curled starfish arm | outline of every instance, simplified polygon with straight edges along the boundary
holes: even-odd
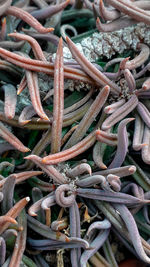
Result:
[[[101,247],[107,239],[110,231],[111,230],[108,229],[104,230],[105,231],[99,233],[96,237],[90,244],[90,245],[93,249],[86,251],[83,252],[80,259],[80,266],[82,267],[86,267],[88,259],[94,255]]]
[[[137,110],[142,119],[149,128],[150,126],[150,112],[149,111],[143,103],[139,102],[137,106]]]
[[[5,93],[4,110],[5,116],[10,119],[11,119],[15,116],[15,112],[17,99],[16,89],[13,85],[9,84],[6,84],[2,86],[2,90],[3,89]]]
[[[56,204],[55,196],[56,195],[52,194],[48,196],[42,200],[41,204],[41,208],[46,211],[47,209],[48,211],[50,207]]]
[[[67,176],[68,176],[72,178],[73,178],[82,174],[86,172],[90,175],[92,174],[92,170],[90,165],[86,163],[82,163],[78,165],[72,169],[68,169],[66,172]]]
[[[120,88],[114,83],[110,80],[99,70],[88,61],[84,55],[82,55],[73,42],[67,37],[66,36],[66,40],[69,48],[72,54],[87,74],[99,84],[102,85],[109,85],[113,93],[118,94],[120,93]]]
[[[120,65],[121,69],[127,69],[132,70],[139,67],[143,64],[144,64],[147,59],[148,59],[150,54],[150,50],[148,46],[147,45],[142,43],[138,43],[137,45],[137,49],[140,50],[141,50],[139,55],[134,58],[135,59],[124,61],[122,61]]]
[[[107,130],[117,123],[119,121],[128,115],[138,104],[138,97],[137,99],[136,95],[133,95],[126,103],[119,108],[103,122],[102,126],[102,130]]]
[[[120,177],[112,174],[110,174],[107,176],[107,180],[108,182],[112,187],[114,191],[119,192],[121,189],[121,184]]]
[[[60,206],[66,208],[64,207],[69,207],[73,205],[75,201],[76,196],[75,195],[73,192],[71,195],[65,196],[66,191],[67,192],[69,193],[69,190],[71,193],[70,189],[71,191],[71,186],[67,184],[65,185],[61,185],[56,189],[55,193],[55,197],[56,203]]]
[[[90,187],[96,184],[101,184],[101,186],[106,186],[104,185],[108,182],[106,182],[106,178],[104,176],[98,175],[93,176],[92,174],[92,176],[79,180],[76,182],[76,185],[80,187]]]
[[[90,237],[92,232],[94,231],[92,230],[98,229],[99,230],[110,229],[111,225],[111,223],[106,218],[102,221],[99,221],[95,222],[90,225],[86,234],[87,237]]]
[[[56,164],[60,162],[62,162],[77,156],[85,151],[94,144],[96,139],[94,130],[92,133],[88,135],[88,136],[78,143],[72,147],[70,148],[55,154],[47,156],[42,159],[42,163],[45,164]]]
[[[49,119],[45,113],[44,111],[41,103],[39,90],[38,81],[37,73],[29,71],[26,71],[27,84],[29,91],[32,103],[35,110],[40,117],[41,118],[45,120],[49,120]]]
[[[42,33],[46,33],[50,32],[54,30],[53,28],[44,28],[39,22],[39,21],[34,18],[31,14],[20,8],[14,6],[10,6],[5,13],[7,15],[11,15],[16,17],[24,21],[39,32]]]
[[[114,205],[115,208],[118,212],[119,210],[120,215],[124,222],[128,230],[134,247],[137,253],[141,259],[145,262],[150,263],[150,259],[146,254],[143,247],[140,236],[137,226],[137,225],[131,213],[125,205],[115,204]]]
[[[117,101],[114,103],[105,107],[104,110],[105,113],[108,114],[112,114],[114,112],[124,104],[125,104],[125,99],[120,99],[122,100]]]
[[[42,158],[39,157],[35,155],[30,155],[24,158],[32,161],[37,165],[45,172],[49,175],[47,176],[51,176],[49,177],[51,178],[57,183],[61,184],[66,183],[66,181],[63,175],[52,166],[48,165],[50,166],[45,166],[47,165],[43,164],[43,162]],[[58,154],[60,153],[55,153]]]
[[[8,34],[8,36],[17,38],[17,39],[26,41],[30,44],[32,48],[36,59],[37,59],[41,60],[46,61],[46,59],[42,50],[40,46],[36,40],[30,36],[26,35],[27,34],[22,34],[16,32]]]
[[[9,131],[0,121],[0,136],[3,138],[13,146],[17,149],[22,152],[26,152],[30,151],[30,149],[24,146],[20,140],[14,135],[10,132]]]
[[[33,11],[31,14],[33,17],[39,20],[47,18],[49,18],[57,13],[61,11],[69,4],[70,0],[66,0],[66,1],[59,4],[53,5],[51,5],[47,7],[43,7],[42,9]]]
[[[51,193],[46,196],[41,198],[41,199],[37,201],[33,204],[32,204],[28,210],[28,214],[31,216],[37,216],[37,213],[41,208],[42,203],[44,203],[42,208],[46,210],[46,206],[48,205],[49,206],[55,205],[56,203],[54,194],[53,192]],[[44,202],[46,199],[46,203]]]
[[[110,169],[112,168],[116,168],[121,166],[126,156],[128,148],[128,137],[126,127],[127,124],[133,120],[135,119],[133,118],[129,118],[127,119],[123,119],[125,120],[121,121],[118,127],[118,141],[117,150],[115,156],[113,160],[109,166],[108,168]]]
[[[82,139],[88,129],[99,113],[106,101],[108,97],[110,90],[109,86],[105,86],[99,93],[95,100],[92,104],[91,106],[79,124],[77,128],[65,146],[65,149],[70,147],[74,145]]]
[[[52,154],[56,153],[60,151],[62,134],[63,117],[64,105],[64,76],[63,57],[63,53],[62,38],[60,38],[59,44],[57,50],[54,68],[54,89],[53,116],[52,128],[51,141],[51,152]]]
[[[100,142],[106,143],[108,145],[112,146],[116,146],[118,142],[118,139],[116,134],[108,133],[104,131],[100,130],[96,130],[95,135],[96,133],[96,139]]]
[[[100,18],[97,18],[96,23],[97,28],[99,32],[110,32],[117,31],[123,28],[131,26],[137,23],[137,21],[131,18],[126,17],[122,18],[123,17],[119,18],[111,22],[107,23],[101,23],[101,22]]]
[[[99,9],[100,15],[103,19],[107,21],[107,20],[109,21],[114,20],[120,17],[121,15],[121,14],[118,10],[114,9],[115,10],[110,10],[107,8],[105,6],[103,2],[103,0],[100,0],[99,3]]]
[[[143,146],[142,149],[142,158],[145,163],[150,164],[150,132],[149,128],[145,125],[143,138],[143,142],[147,144],[148,145]]]
[[[104,153],[106,148],[106,144],[102,143],[98,141],[98,143],[97,141],[93,149],[93,159],[96,165],[101,169],[107,169],[107,166],[104,164],[103,159]]]
[[[138,151],[138,150],[142,149],[142,147],[146,145],[146,144],[142,142],[144,130],[144,123],[140,117],[139,118],[138,114],[136,114],[135,124],[133,138],[133,145],[132,145],[134,150]]]
[[[138,21],[144,22],[145,23],[149,25],[150,25],[150,20],[149,13],[146,11],[142,9],[137,7],[132,1],[126,1],[126,2],[123,0],[107,0],[106,2],[114,7],[121,12],[122,12],[127,15],[128,15]]]

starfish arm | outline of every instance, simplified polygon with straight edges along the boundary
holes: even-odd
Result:
[[[46,61],[46,59],[42,50],[40,46],[36,40],[32,37],[25,34],[22,34],[15,32],[13,33],[8,34],[8,36],[13,37],[14,37],[20,40],[27,41],[31,46],[33,50],[33,52],[35,56],[35,58],[41,60]]]
[[[77,61],[88,75],[99,84],[102,85],[109,85],[114,94],[118,94],[120,92],[120,88],[114,83],[110,80],[99,70],[91,63],[86,58],[84,55],[82,55],[73,42],[67,37],[66,36],[66,40],[69,48],[72,54],[75,58]]]
[[[59,4],[53,5],[47,6],[49,7],[43,7],[42,9],[33,11],[31,14],[33,17],[39,20],[49,18],[57,13],[61,11],[69,4],[70,0],[66,0],[66,1]]]
[[[114,20],[120,17],[121,15],[121,14],[118,10],[114,9],[115,10],[110,10],[107,8],[105,6],[103,2],[103,0],[100,0],[99,3],[99,11],[100,15],[103,19],[107,21],[107,20],[109,21]]]
[[[137,21],[131,18],[127,17],[121,18],[123,17],[119,18],[111,22],[107,23],[101,23],[101,22],[100,18],[97,18],[96,23],[97,28],[99,32],[110,32],[117,31],[123,28],[132,26],[133,25],[137,23]]]
[[[21,56],[14,53],[6,50],[2,48],[0,48],[0,56],[4,58],[8,61],[18,66],[26,69],[32,71],[39,72],[43,72],[45,73],[53,76],[54,74],[54,64],[48,62],[37,60],[32,59]],[[64,69],[64,74],[65,78],[73,79],[85,82],[96,85],[96,82],[94,81],[83,72],[83,71],[65,66]]]
[[[26,106],[22,111],[18,119],[18,121],[20,125],[24,125],[30,122],[32,118],[36,113],[36,112],[33,107],[32,105],[28,105],[30,106]]]
[[[113,160],[109,166],[108,169],[120,167],[124,161],[125,158],[127,153],[128,145],[128,137],[126,127],[127,123],[128,123],[135,119],[133,118],[129,118],[121,121],[118,127],[118,141],[117,150],[115,156]]]
[[[140,50],[141,50],[139,55],[137,56],[133,59],[132,60],[122,61],[120,65],[121,69],[127,69],[132,70],[139,67],[146,62],[146,61],[149,57],[150,53],[150,49],[149,48],[146,44],[140,43],[137,44],[137,49]]]
[[[102,186],[106,184],[106,178],[104,176],[98,175],[93,176],[93,175],[91,176],[77,181],[76,184],[78,187],[91,187],[97,184],[100,184]]]
[[[123,72],[125,77],[125,79],[127,83],[129,89],[129,93],[131,94],[135,91],[136,87],[136,82],[134,77],[130,71],[129,69],[125,69]]]
[[[14,135],[10,132],[9,131],[0,121],[0,136],[3,138],[17,149],[22,152],[26,152],[30,151],[30,149],[24,146],[20,140]]]
[[[70,148],[55,154],[51,155],[48,156],[43,158],[42,163],[45,164],[57,164],[57,163],[65,161],[74,157],[84,152],[85,151],[94,144],[96,139],[94,130],[91,134],[90,134],[85,138],[77,144]]]
[[[146,125],[144,129],[143,142],[147,144],[148,145],[143,146],[142,149],[142,158],[145,163],[150,164],[150,131],[148,127]]]
[[[114,7],[121,12],[122,12],[127,15],[128,15],[138,21],[143,22],[149,25],[150,25],[150,20],[149,13],[146,11],[142,9],[137,7],[132,1],[128,1],[128,0],[126,2],[123,0],[107,0],[106,2]]]
[[[150,78],[149,78],[147,79],[146,80],[143,84],[142,87],[143,90],[150,90]]]
[[[12,0],[6,0],[7,1],[3,1],[5,2],[0,5],[0,16],[2,16],[7,10],[11,5],[12,4]]]
[[[142,147],[146,145],[146,144],[142,142],[144,130],[144,123],[140,117],[139,118],[138,114],[134,115],[136,116],[135,119],[135,124],[133,138],[133,145],[132,145],[134,150],[138,151],[138,150],[142,149]]]
[[[114,103],[105,107],[104,110],[105,113],[108,114],[112,114],[114,112],[123,105],[125,104],[125,99],[120,99],[122,100],[117,101]]]
[[[99,93],[95,100],[92,104],[91,106],[79,124],[77,128],[65,146],[65,150],[66,149],[74,145],[82,139],[86,132],[101,110],[107,99],[109,94],[110,90],[109,86],[105,86]]]
[[[93,175],[97,175],[100,174],[98,175],[108,176],[109,174],[113,174],[120,177],[121,178],[127,176],[129,176],[135,173],[136,171],[136,167],[134,165],[130,165],[128,166],[122,167],[110,169],[104,170],[105,171],[94,172]]]
[[[6,84],[2,86],[2,90],[3,88],[5,93],[4,110],[5,116],[10,119],[11,119],[15,116],[15,112],[17,99],[16,89],[13,85],[9,84]]]
[[[63,117],[64,107],[64,74],[63,59],[63,55],[62,38],[60,38],[60,39],[56,55],[56,58],[54,68],[54,89],[53,116],[52,128],[51,141],[51,152],[52,154],[56,153],[60,151],[62,134]]]
[[[28,159],[32,161],[37,165],[45,172],[57,183],[61,184],[66,183],[66,180],[64,176],[52,166],[48,165],[50,166],[48,166],[44,164],[43,164],[42,160],[43,162],[42,158],[39,157],[35,155],[30,155],[24,158],[27,159]],[[58,154],[57,152],[56,154]]]
[[[100,130],[96,130],[96,139],[100,142],[104,143],[110,146],[116,146],[118,142],[118,138],[116,134],[108,133],[104,131]]]
[[[104,164],[103,159],[104,153],[106,148],[106,144],[102,143],[98,141],[98,143],[97,141],[93,149],[93,159],[96,165],[101,169],[107,169],[107,166]]]
[[[104,230],[105,231],[99,233],[96,237],[90,244],[91,247],[93,247],[93,249],[86,251],[83,252],[80,259],[80,265],[84,267],[85,267],[88,260],[90,258],[98,251],[107,239],[110,231],[111,230],[108,229]]]
[[[102,130],[108,130],[110,128],[122,119],[126,117],[138,104],[138,97],[137,99],[136,95],[134,95],[127,101],[129,102],[127,102],[119,108],[104,121],[102,125]]]
[[[49,118],[47,116],[44,111],[41,103],[39,90],[38,81],[37,73],[29,71],[26,71],[27,84],[29,91],[32,103],[35,110],[41,119],[48,120],[49,122]]]
[[[125,205],[115,204],[114,205],[115,208],[118,212],[119,210],[120,215],[124,222],[128,230],[134,247],[137,253],[141,259],[145,262],[150,263],[150,259],[146,254],[144,250],[143,245],[142,246],[140,235],[138,230],[137,225],[131,213]]]
[[[139,102],[137,106],[137,110],[142,119],[149,128],[150,126],[150,112],[149,111],[143,103]]]
[[[75,200],[76,197],[74,193],[70,194],[72,195],[65,196],[65,192],[68,192],[68,194],[71,189],[71,186],[67,184],[65,185],[61,185],[56,189],[55,194],[55,198],[56,202],[60,207],[64,207],[64,208],[72,206],[74,204]]]
[[[82,163],[78,165],[72,169],[68,169],[66,173],[67,175],[68,176],[72,178],[76,177],[77,176],[81,175],[86,172],[90,175],[92,174],[92,170],[90,165],[86,163]]]
[[[7,15],[11,15],[23,20],[24,21],[30,25],[31,27],[35,28],[38,32],[42,33],[46,33],[50,32],[54,30],[53,28],[45,28],[29,13],[20,8],[14,6],[10,6],[5,13]]]
[[[52,206],[56,204],[54,193],[53,192],[49,194],[37,201],[33,204],[32,204],[28,210],[28,214],[31,216],[37,216],[37,213],[41,208],[46,209],[46,205],[48,205],[48,207]],[[44,202],[46,199],[46,203]],[[43,206],[42,204],[43,202]]]

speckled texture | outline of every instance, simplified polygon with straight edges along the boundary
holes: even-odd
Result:
[[[89,61],[93,62],[97,59],[102,56],[106,56],[108,59],[110,58],[117,53],[121,53],[125,50],[130,48],[136,50],[137,43],[142,41],[144,43],[150,45],[150,27],[146,25],[143,23],[138,23],[138,24],[131,27],[127,27],[123,29],[110,33],[106,33],[100,32],[102,33],[95,32],[92,36],[85,38],[81,41],[81,44],[77,43],[76,44],[76,45],[82,54],[83,53]],[[63,51],[64,51],[64,60],[68,60],[70,61],[72,60],[72,56],[68,48],[66,46]],[[52,56],[55,57],[55,55]]]

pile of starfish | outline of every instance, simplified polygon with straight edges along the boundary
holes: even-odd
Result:
[[[149,235],[150,221],[149,216],[150,190],[149,170],[150,160],[150,79],[148,75],[150,68],[149,58],[150,48],[143,40],[137,43],[132,58],[115,55],[109,59],[103,68],[96,63],[90,62],[67,35],[67,30],[60,38],[54,34],[54,29],[61,21],[61,17],[65,8],[69,10],[79,12],[87,10],[87,14],[95,19],[98,31],[107,33],[116,31],[135,25],[140,22],[150,25],[150,1],[110,0],[94,2],[75,0],[68,0],[64,2],[54,2],[50,4],[48,0],[16,1],[0,1],[1,30],[0,35],[0,68],[2,75],[0,79],[1,98],[0,125],[0,135],[6,142],[0,144],[2,159],[0,165],[0,200],[1,204],[0,223],[0,266],[19,266],[22,262],[26,266],[49,266],[46,256],[50,250],[57,250],[57,266],[64,266],[63,253],[70,253],[69,265],[74,267],[97,266],[118,266],[119,262],[113,252],[112,241],[113,236],[142,262],[150,264],[150,254]],[[74,94],[64,85],[69,78],[80,84],[87,89],[79,92],[80,99],[71,101],[69,97]],[[50,77],[53,84],[53,89],[43,93],[39,84],[39,76],[41,72],[48,82]],[[17,112],[17,105],[18,95],[22,96],[25,91],[30,103]],[[36,40],[43,40],[57,48],[56,55],[54,61],[45,46]],[[66,45],[70,51],[74,60],[64,60],[63,49]],[[30,150],[26,145],[29,134],[34,144]],[[23,164],[14,164],[19,154],[24,160]],[[37,143],[31,137],[34,130],[38,132]],[[13,77],[12,83],[6,80],[8,74]],[[2,173],[9,168],[9,172],[6,178]],[[111,72],[114,65],[118,67],[116,72]],[[11,249],[6,245],[11,238]],[[52,110],[48,110],[47,102],[51,104]],[[13,158],[13,162],[7,161],[7,157]],[[25,191],[30,185],[30,192]],[[6,126],[11,126],[11,132]],[[108,40],[110,47],[112,40]],[[46,22],[44,27],[41,22]]]

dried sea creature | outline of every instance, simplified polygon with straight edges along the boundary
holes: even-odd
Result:
[[[1,97],[3,107],[0,111],[0,120],[4,123],[11,125],[13,133],[9,132],[1,122],[1,136],[18,149],[17,153],[1,146],[2,155],[1,160],[5,162],[0,164],[0,193],[1,209],[0,264],[20,266],[22,262],[31,266],[48,266],[48,251],[55,250],[63,266],[66,250],[69,264],[75,267],[84,267],[89,262],[93,264],[109,266],[118,266],[118,260],[111,247],[113,237],[117,236],[129,250],[146,263],[150,263],[149,255],[150,247],[147,241],[149,237],[149,194],[150,186],[148,169],[149,159],[149,115],[150,109],[149,102],[150,92],[149,79],[147,74],[149,70],[149,14],[150,4],[146,1],[126,2],[122,0],[100,1],[93,4],[87,0],[82,3],[78,1],[66,1],[60,4],[43,0],[7,2],[1,5],[0,57],[3,58],[0,62],[0,86],[4,93]],[[60,30],[63,24],[67,25],[70,18],[77,21],[80,16],[87,20],[87,27],[96,24],[101,33],[95,33],[82,40],[77,46],[68,36],[64,42],[52,33],[52,26],[56,26],[56,32]],[[139,149],[145,164],[142,168],[132,158],[133,152],[140,158]],[[12,235],[16,238],[11,245],[11,249],[7,248],[7,239]],[[132,48],[131,58],[124,56],[124,51]],[[31,193],[32,204],[28,204],[29,200],[25,192]],[[103,68],[96,61],[100,56],[105,68]],[[99,253],[102,246],[106,259]],[[14,169],[10,168],[8,161],[14,163]],[[18,140],[23,140],[32,152]],[[75,38],[80,38],[77,26],[76,34]],[[26,29],[26,23],[35,29]],[[58,44],[56,55],[48,54],[56,50]],[[118,53],[120,57],[110,58]],[[24,157],[21,152],[29,152]],[[28,216],[24,208],[27,204]],[[43,38],[43,42],[35,41]],[[69,4],[67,10],[62,11]],[[21,99],[23,105],[18,104]],[[2,74],[8,73],[10,77]],[[135,119],[135,125],[131,121]]]

